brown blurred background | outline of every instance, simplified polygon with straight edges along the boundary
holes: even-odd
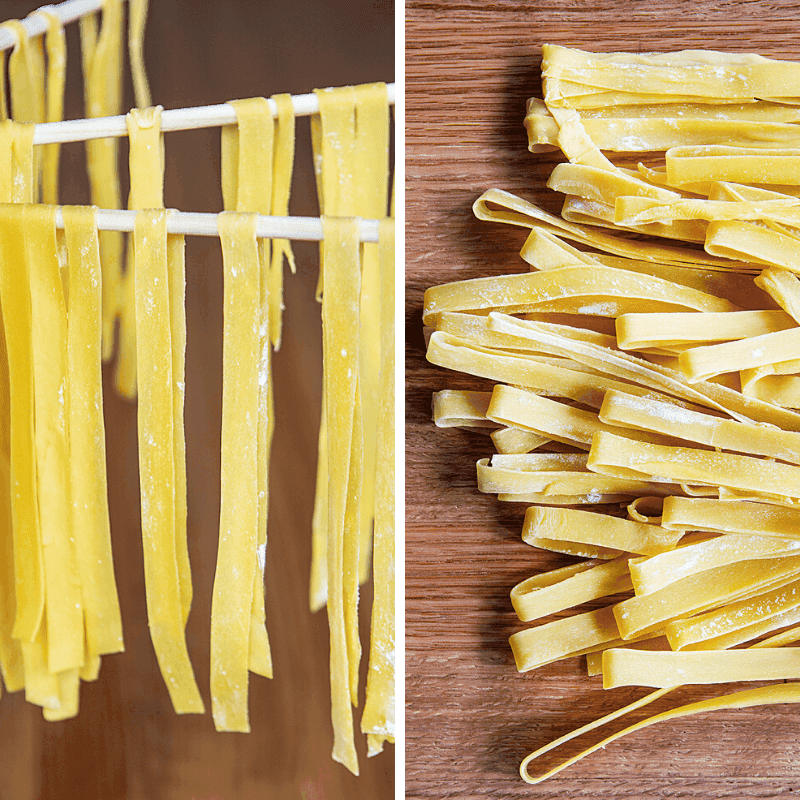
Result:
[[[357,779],[331,759],[327,616],[308,611],[308,575],[321,382],[320,307],[313,298],[318,268],[316,244],[294,243],[299,274],[286,276],[284,345],[274,358],[277,421],[271,471],[271,501],[266,573],[267,621],[276,675],[272,681],[250,676],[251,734],[215,733],[210,715],[175,715],[155,661],[146,621],[139,510],[135,406],[115,396],[108,367],[104,386],[110,508],[116,574],[122,608],[126,653],[104,657],[98,682],[82,684],[80,716],[67,722],[49,723],[18,693],[0,699],[0,800],[221,800],[393,798],[394,748],[367,761],[363,737],[357,736],[362,775]],[[253,0],[150,0],[144,56],[155,102],[169,109],[286,92],[297,94],[328,86],[394,80],[394,8],[391,0],[260,2]],[[218,239],[187,237],[187,339],[186,415],[189,543],[195,596],[187,630],[190,654],[206,705],[209,709],[209,618],[218,529],[222,343],[222,271]],[[186,211],[217,212],[222,209],[219,167],[220,128],[166,134],[165,206]],[[307,117],[297,121],[297,149],[290,210],[293,215],[318,215]],[[83,144],[69,144],[62,149],[61,202],[88,202]],[[67,26],[68,56],[65,119],[84,117],[78,24]],[[2,0],[1,19],[25,17],[40,3]],[[372,594],[369,586],[362,591],[362,641],[368,654],[368,623]],[[127,139],[121,140],[122,182],[127,187]],[[126,110],[134,103],[126,65]]]

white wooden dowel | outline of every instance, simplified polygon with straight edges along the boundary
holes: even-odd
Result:
[[[293,217],[259,216],[256,228],[256,237],[273,239],[280,238],[308,241],[319,241],[323,239],[322,223],[319,217]],[[183,212],[170,210],[167,220],[167,232],[174,234],[208,236],[218,236],[217,214],[205,213]],[[133,232],[137,211],[97,209],[97,229],[125,232]],[[360,219],[360,239],[364,242],[377,242],[379,221],[375,219]],[[63,229],[63,217],[60,207],[56,214],[56,226]]]
[[[33,144],[61,143],[101,138],[127,136],[126,115],[75,120],[36,124]],[[235,124],[236,116],[234,108],[228,103],[201,107],[167,110],[163,111],[161,117],[161,131],[187,130]],[[312,93],[293,96],[292,100],[295,116],[307,116],[318,112],[319,108],[317,96]],[[395,94],[395,83],[387,84],[387,93],[390,104],[394,104]],[[268,98],[272,113],[277,115],[277,107],[272,99]]]

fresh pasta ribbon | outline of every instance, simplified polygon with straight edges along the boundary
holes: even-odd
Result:
[[[376,497],[376,476],[381,355],[380,243],[364,243],[361,292],[360,333],[360,384],[363,436],[363,480],[361,489],[360,532],[358,552],[359,569],[358,576],[361,585],[368,580]],[[356,216],[381,219],[386,217],[389,198],[389,162],[390,116],[387,88],[384,82],[355,86],[355,165],[357,176],[353,212]]]
[[[151,95],[144,64],[143,55],[143,45],[148,6],[149,0],[130,0],[129,6],[128,44],[131,70],[135,99],[136,108],[149,108],[152,104]]]
[[[63,24],[57,15],[45,8],[35,12],[42,14],[47,21],[47,31],[45,35],[45,45],[47,56],[46,105],[44,121],[55,122],[63,119],[63,113],[66,63],[66,43]],[[58,175],[60,156],[60,144],[54,143],[44,146],[42,184],[42,201],[47,204],[54,204],[58,202]]]
[[[635,313],[622,315],[616,319],[617,342],[620,348],[626,350],[639,350],[650,347],[665,347],[746,339],[796,327],[795,321],[784,311],[763,310],[715,313],[709,312],[698,315],[691,313],[673,313],[663,314]]]
[[[733,311],[738,310],[728,301],[657,278],[601,266],[590,269],[580,265],[524,274],[472,279],[431,288],[426,291],[423,322],[428,325],[433,315],[446,311],[476,312],[499,311],[508,314],[548,311],[591,314],[614,317],[636,310],[664,311],[681,310],[712,311]]]
[[[535,575],[520,582],[511,590],[510,597],[513,608],[521,621],[528,622],[581,604],[585,602],[632,589],[628,564],[630,556],[622,556],[608,561],[589,560]]]
[[[800,434],[770,426],[750,424],[677,407],[653,398],[639,397],[609,389],[599,413],[599,419],[612,426],[617,426],[628,435],[628,429],[656,432],[715,448],[774,458],[800,465]]]
[[[491,392],[482,392],[444,390],[433,395],[433,421],[439,427],[495,428],[496,424],[485,418],[491,398]]]
[[[355,175],[355,91],[352,86],[339,89],[315,90],[319,105],[319,114],[311,117],[311,132],[318,200],[321,214],[331,216],[354,215],[353,206],[356,188],[346,176]],[[328,478],[324,466],[328,460],[327,427],[325,408],[327,401],[325,381],[323,381],[322,406],[318,448],[318,462],[312,530],[312,557],[310,591],[310,606],[313,612],[326,605],[327,591],[327,568]],[[324,240],[320,245],[320,270],[317,287],[317,299],[321,300],[324,288]]]
[[[140,479],[142,503],[142,526],[148,618],[153,643],[164,680],[177,713],[203,713],[203,705],[188,655],[184,630],[176,538],[174,407],[172,367],[173,354],[165,211],[151,210],[137,213],[134,243],[138,256],[138,267],[134,273],[137,338],[140,345],[137,350],[137,370],[141,377],[138,408]]]
[[[276,129],[268,103],[263,97],[231,102],[237,113],[237,125],[223,128],[222,139],[222,184],[225,207],[232,211],[271,214],[272,208]],[[266,553],[269,491],[268,480],[272,434],[274,429],[273,394],[271,368],[271,332],[275,323],[275,314],[282,313],[274,305],[273,290],[275,286],[269,240],[257,241],[258,259],[258,327],[259,344],[257,431],[258,445],[258,508],[257,545],[259,553]],[[265,624],[263,569],[260,561],[254,571],[250,638],[252,671],[267,677],[272,677],[271,654]]]
[[[144,109],[132,109],[126,117],[130,145],[129,160],[131,181],[128,206],[131,210],[163,208],[164,166],[164,147],[161,129],[161,106]],[[135,277],[136,256],[133,241],[129,240],[126,271],[122,276],[118,301],[120,321],[119,332],[119,351],[114,385],[121,396],[131,400],[135,399],[137,389],[136,368]]]
[[[295,117],[290,95],[280,94],[272,97],[278,109],[275,133],[272,184],[272,213],[278,216],[288,216],[290,188],[293,170],[295,143]],[[283,260],[288,263],[292,273],[296,273],[296,265],[290,241],[286,239],[274,239],[271,244],[272,248],[272,257],[270,265],[270,335],[273,347],[276,351],[280,349],[282,334],[283,289]]]
[[[248,706],[248,671],[254,574],[256,570],[259,523],[258,464],[259,384],[258,380],[260,352],[259,330],[261,321],[260,290],[261,269],[255,232],[255,215],[226,212],[219,217],[225,274],[225,304],[222,459],[223,478],[220,517],[220,537],[213,596],[211,640],[212,665],[211,672],[212,710],[217,730],[249,731]]]
[[[653,555],[674,549],[683,532],[670,531],[661,527],[575,509],[541,508],[533,506],[526,511],[522,534],[523,541],[533,538],[561,539],[583,544],[597,545],[614,548],[624,552]]]
[[[84,638],[83,606],[71,511],[70,459],[68,423],[67,368],[67,312],[57,255],[55,206],[26,205],[23,210],[23,230],[30,282],[32,327],[31,332],[35,425],[36,479],[45,581],[45,608],[48,638],[48,668],[51,673],[80,668],[84,659]]]
[[[380,349],[380,398],[377,433],[376,496],[373,555],[374,597],[372,606],[370,648],[365,701],[360,730],[367,734],[368,756],[374,756],[383,750],[384,742],[395,742],[395,646],[394,623],[395,567],[394,488],[395,464],[394,429],[395,407],[394,375],[395,371],[394,337],[395,259],[395,232],[393,219],[383,219],[379,224],[379,280],[381,344]]]
[[[80,27],[86,116],[90,118],[118,115],[122,109],[122,41],[123,11],[122,0],[104,0],[102,7],[102,26],[98,35],[98,15],[88,15],[80,18]],[[115,231],[103,231],[99,233],[101,254],[103,297],[103,361],[109,361],[113,355],[114,327],[118,312],[122,281],[123,235]],[[113,137],[86,141],[87,165],[92,203],[102,208],[113,209],[121,208],[121,194],[118,171],[118,140]]]
[[[737,650],[726,652],[646,652],[637,650],[612,648],[604,652],[602,659],[604,688],[612,688],[625,685],[641,685],[663,688],[687,684],[719,683],[752,680],[790,680],[800,677],[800,652],[795,649],[780,649],[767,652],[755,650]]]
[[[113,569],[107,496],[105,435],[102,408],[101,341],[101,273],[96,213],[94,208],[65,207],[63,211],[69,266],[67,336],[67,383],[69,443],[70,450],[71,526],[81,587],[87,651],[89,656],[120,652],[124,649],[119,605]]]
[[[348,486],[355,425],[358,378],[359,337],[351,321],[358,318],[361,270],[358,231],[356,220],[323,217],[325,241],[323,320],[325,372],[325,405],[329,488],[328,497],[328,615],[331,643],[331,659],[330,663],[334,741],[333,758],[358,775],[358,766],[353,737],[350,678],[350,651],[347,634],[344,583],[346,570],[357,570],[357,561],[346,562],[346,527],[357,536],[361,528],[346,524]]]

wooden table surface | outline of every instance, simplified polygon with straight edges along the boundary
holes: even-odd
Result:
[[[560,200],[544,186],[556,157],[528,154],[522,121],[527,97],[540,94],[540,45],[550,42],[599,51],[660,51],[691,48],[723,49],[800,60],[800,20],[794,2],[653,1],[647,2],[502,2],[409,0],[406,5],[406,334],[407,338],[406,523],[406,789],[408,798],[623,797],[783,797],[800,791],[800,709],[784,706],[720,712],[658,725],[621,740],[539,786],[527,786],[518,776],[519,761],[533,749],[647,692],[641,689],[603,690],[599,678],[587,678],[584,659],[569,659],[520,676],[506,639],[520,628],[507,594],[518,581],[542,570],[566,564],[570,558],[535,551],[520,541],[524,508],[476,491],[475,461],[492,453],[491,442],[480,434],[435,428],[430,420],[431,392],[446,388],[488,388],[488,383],[426,364],[421,321],[422,293],[429,286],[463,278],[528,271],[518,255],[525,231],[476,221],[470,212],[473,201],[487,187],[503,188],[557,212]],[[677,694],[679,701],[712,695],[701,689]]]
[[[189,649],[207,714],[176,716],[159,672],[147,627],[140,532],[135,405],[119,398],[112,389],[113,368],[106,369],[104,386],[111,527],[127,652],[103,658],[99,681],[81,686],[81,711],[74,720],[50,724],[18,693],[0,698],[0,800],[385,800],[393,796],[394,748],[368,761],[362,736],[357,737],[362,775],[357,778],[331,759],[332,739],[328,669],[328,626],[324,611],[312,615],[308,608],[311,521],[315,480],[321,382],[321,308],[314,298],[318,268],[316,243],[296,244],[298,275],[285,274],[285,339],[274,360],[276,423],[271,478],[271,504],[266,573],[267,623],[274,660],[274,680],[250,676],[251,734],[214,732],[209,695],[209,621],[219,522],[219,480],[222,347],[222,270],[219,240],[187,236],[187,350],[186,413],[189,543],[195,596],[188,624]],[[168,109],[220,103],[237,98],[309,92],[315,88],[394,79],[394,11],[390,4],[368,0],[329,4],[306,0],[290,3],[260,3],[253,0],[151,0],[144,52],[154,101]],[[166,133],[166,206],[186,211],[215,212],[222,210],[219,169],[220,130],[216,129]],[[308,119],[297,120],[297,149],[290,210],[294,215],[318,215]],[[62,202],[83,204],[88,199],[83,144],[63,148]],[[67,119],[83,117],[78,26],[68,25]],[[24,16],[43,3],[32,0],[2,0],[1,19]],[[367,644],[371,588],[362,593],[362,641]],[[127,140],[122,140],[122,182],[127,185]],[[126,77],[126,109],[133,104],[130,80]]]

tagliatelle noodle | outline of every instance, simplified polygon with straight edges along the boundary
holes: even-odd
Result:
[[[787,497],[800,497],[800,467],[743,455],[715,452],[687,447],[673,447],[639,441],[598,430],[593,436],[588,463],[589,469],[613,476],[637,479],[660,478],[677,482],[690,482],[769,494],[772,487],[778,486]]]
[[[621,349],[632,350],[653,347],[744,339],[794,327],[797,323],[784,311],[764,310],[697,314],[688,312],[661,314],[633,313],[620,316],[616,319],[617,343]]]
[[[657,630],[672,620],[708,610],[720,605],[747,597],[787,583],[796,577],[800,568],[800,556],[785,556],[771,559],[761,559],[754,565],[752,560],[737,561],[687,576],[645,595],[637,595],[614,606],[614,613],[622,638],[627,639]],[[754,577],[754,566],[759,568]]]
[[[439,427],[456,427],[495,428],[497,424],[485,418],[491,397],[491,392],[485,392],[444,390],[433,394],[433,417],[435,424]]]
[[[275,127],[272,184],[272,214],[279,216],[289,216],[289,200],[293,170],[295,145],[295,122],[294,109],[290,94],[279,94],[272,97],[277,107],[277,115]],[[274,350],[280,349],[282,335],[283,287],[283,261],[286,260],[293,274],[297,271],[290,240],[286,239],[273,239],[271,243],[272,255],[269,274],[270,280],[269,291],[270,313],[270,336]]]
[[[518,320],[510,316],[492,312],[489,318],[489,326],[499,331],[528,337],[546,346],[555,354],[570,356],[580,363],[605,369],[609,374],[639,383],[666,394],[720,411],[724,411],[737,419],[770,423],[789,430],[800,430],[800,415],[742,395],[723,386],[707,382],[691,385],[680,372],[619,352],[582,342],[572,341],[548,329],[545,325]]]
[[[628,555],[608,561],[588,561],[541,573],[520,582],[509,592],[512,605],[521,622],[528,622],[595,599],[632,589],[628,567]]]
[[[566,358],[562,367],[520,354],[479,347],[445,333],[434,332],[429,341],[426,357],[429,363],[496,381],[524,387],[546,396],[564,397],[594,408],[600,408],[606,390],[613,388],[639,395],[652,394],[652,390],[623,381],[596,376],[594,368],[588,373],[573,367]],[[676,404],[683,401],[676,399]]]
[[[67,321],[67,385],[70,462],[70,482],[72,497],[71,526],[81,583],[87,654],[91,656],[120,652],[124,649],[119,605],[113,568],[106,482],[106,457],[104,423],[102,410],[101,339],[101,271],[95,209],[86,207],[63,207],[63,213],[69,264],[69,309]]]
[[[724,649],[785,625],[800,621],[800,582],[795,581],[784,586],[686,620],[678,620],[666,625],[666,634],[673,650]]]
[[[541,349],[534,343],[521,337],[514,337],[491,330],[488,325],[488,318],[482,314],[464,313],[447,311],[436,314],[432,320],[435,330],[463,339],[480,346],[521,352],[540,353]],[[585,316],[581,314],[559,315],[555,313],[534,314],[525,317],[550,321],[561,334],[584,341],[589,341],[602,346],[616,347],[616,337],[579,327]],[[559,318],[568,317],[573,324],[566,324],[557,321],[556,316]],[[573,364],[570,369],[582,368]],[[599,375],[598,371],[592,370]]]
[[[465,280],[430,288],[425,293],[423,322],[428,325],[433,315],[446,311],[501,311],[509,314],[539,311],[556,311],[614,316],[633,311],[695,310],[700,311],[734,311],[738,309],[729,301],[651,276],[600,266],[589,268],[578,266],[554,269],[538,272]]]
[[[47,626],[47,660],[49,672],[56,673],[81,667],[84,659],[84,630],[81,585],[72,526],[67,381],[67,311],[57,256],[55,206],[25,205],[23,213],[23,230],[30,283],[32,360],[35,409],[36,478],[45,580],[45,610]]]
[[[585,449],[591,445],[593,435],[598,431],[608,431],[639,440],[670,445],[677,438],[674,434],[666,437],[640,430],[618,429],[601,421],[595,413],[542,397],[528,390],[502,385],[496,385],[487,412],[487,418],[505,425],[514,425],[551,439]]]
[[[697,573],[742,561],[751,561],[776,558],[785,555],[794,555],[796,549],[794,543],[784,540],[756,535],[733,533],[725,536],[703,538],[698,541],[681,542],[677,549],[653,557],[632,559],[629,566],[633,587],[637,597],[648,595],[660,590],[677,581]]]
[[[527,542],[530,537],[563,540],[584,544],[604,546],[626,552],[651,556],[674,549],[684,532],[670,531],[658,526],[576,509],[543,508],[534,506],[526,511],[522,533],[523,540]]]
[[[573,240],[613,255],[654,262],[679,266],[743,270],[754,266],[749,263],[739,263],[698,251],[669,245],[640,242],[609,234],[592,227],[569,223],[508,192],[498,189],[488,189],[473,203],[473,212],[478,220],[498,222],[529,228],[540,227],[547,231]]]
[[[562,266],[573,266],[579,264],[599,264],[651,275],[727,299],[742,309],[751,310],[778,309],[778,305],[766,292],[755,290],[751,273],[729,270],[671,265],[597,253],[591,256],[568,245],[552,233],[534,227],[520,252],[521,257],[535,269],[549,269]],[[589,320],[582,316],[581,320],[585,326]],[[574,324],[580,321],[573,317]]]
[[[626,685],[641,685],[664,688],[677,685],[731,682],[753,680],[785,680],[800,678],[800,651],[793,649],[773,649],[768,652],[753,650],[717,652],[648,652],[626,649],[609,649],[603,653],[603,685],[606,689]]]
[[[618,641],[620,636],[611,606],[557,620],[513,634],[509,639],[518,671],[525,672],[566,657],[584,654],[588,651]]]
[[[382,751],[385,741],[395,741],[395,646],[394,623],[395,583],[394,474],[394,363],[394,299],[395,235],[393,219],[383,219],[379,224],[380,306],[381,326],[380,404],[378,417],[376,495],[373,555],[374,596],[372,609],[369,663],[364,710],[361,721],[361,730],[367,734],[368,756],[373,756]]]
[[[714,448],[770,457],[793,463],[800,464],[800,433],[782,430],[773,426],[757,425],[699,413],[651,398],[638,398],[626,393],[609,390],[598,416],[602,422],[625,429],[633,429],[658,432],[667,436],[678,437]]]
[[[681,369],[690,381],[694,382],[724,373],[779,363],[790,360],[797,353],[800,342],[800,328],[795,327],[741,340],[696,347],[681,353],[679,359]]]
[[[219,216],[220,235],[225,273],[225,307],[222,450],[222,484],[219,545],[213,595],[211,637],[211,674],[212,710],[216,730],[249,732],[248,701],[248,671],[253,590],[253,576],[256,572],[259,523],[258,462],[259,386],[258,382],[260,351],[259,329],[261,325],[260,285],[261,271],[255,228],[255,214],[237,214],[226,212]]]
[[[126,116],[126,125],[128,130],[130,187],[128,208],[133,210],[163,208],[164,166],[164,147],[161,129],[161,106],[144,109],[132,109]],[[135,277],[135,245],[130,239],[127,255],[127,267],[121,279],[119,298],[119,350],[115,378],[115,388],[121,396],[131,400],[135,398],[137,389],[136,366]]]
[[[721,533],[749,533],[765,536],[783,537],[800,540],[800,510],[761,503],[714,500],[703,498],[686,498],[672,497],[665,500],[662,521],[663,526],[679,530],[703,530]]]
[[[258,327],[259,344],[257,432],[258,442],[258,525],[257,547],[261,557],[254,563],[252,605],[252,617],[250,627],[250,670],[265,677],[272,677],[271,653],[265,625],[264,572],[268,526],[270,453],[274,428],[274,405],[271,363],[271,335],[280,329],[280,321],[275,319],[275,314],[281,315],[283,309],[275,307],[272,292],[275,281],[272,262],[270,239],[257,242],[259,267],[258,274]],[[222,128],[221,167],[223,199],[226,210],[267,215],[272,213],[273,177],[275,166],[275,124],[267,101],[263,97],[231,101],[237,116],[237,125]],[[282,271],[282,260],[277,266]]]
[[[768,268],[755,278],[754,283],[770,295],[780,306],[784,311],[794,319],[796,323],[800,324],[800,282],[796,276],[787,270],[772,268]]]
[[[339,90],[316,90],[321,112],[310,119],[318,200],[321,214],[336,216],[352,215],[355,193],[354,185],[345,176],[355,174],[355,94],[352,86]],[[323,379],[321,423],[319,432],[316,487],[312,525],[312,557],[310,587],[310,608],[314,612],[325,606],[327,597],[327,573],[328,478],[327,471],[326,387]],[[324,241],[320,246],[320,270],[317,287],[317,300],[321,299],[324,288]]]
[[[800,121],[796,108],[775,103],[757,101],[752,103],[717,105],[697,103],[678,103],[667,105],[632,105],[588,108],[581,111],[581,121],[591,139],[602,150],[625,152],[665,151],[676,145],[699,145],[711,143],[770,148],[800,145],[796,123]],[[532,97],[528,102],[524,124],[528,133],[528,148],[530,152],[543,152],[557,147],[558,126],[544,102]]]
[[[325,370],[325,407],[327,440],[328,518],[328,597],[327,601],[331,646],[330,664],[332,715],[334,730],[333,758],[358,775],[358,765],[353,736],[353,722],[350,707],[351,700],[349,654],[345,616],[344,578],[345,570],[345,532],[351,455],[353,450],[354,419],[359,416],[355,404],[358,382],[358,331],[352,321],[358,318],[360,291],[360,248],[358,227],[355,219],[323,218],[325,273],[323,296],[323,322]],[[357,561],[349,567],[357,569]]]
[[[666,168],[668,183],[678,185],[694,182],[720,180],[739,183],[772,184],[800,185],[800,149],[765,150],[761,148],[732,147],[723,145],[705,145],[701,146],[678,146],[666,151]]]
[[[135,100],[136,107],[142,109],[150,107],[152,103],[150,89],[145,70],[143,56],[143,48],[144,34],[149,0],[129,0],[128,46]]]
[[[178,554],[179,546],[176,540],[175,462],[174,443],[174,385],[172,373],[173,349],[171,323],[166,210],[148,210],[137,213],[134,235],[134,246],[137,252],[137,267],[133,274],[136,295],[137,355],[139,382],[138,421],[142,526],[148,618],[151,635],[163,678],[177,713],[203,713],[203,704],[189,659],[185,636]]]
[[[490,435],[495,448],[499,454],[522,454],[530,452],[549,442],[549,438],[513,427],[506,427],[493,431]]]
[[[650,482],[600,475],[566,462],[562,468],[546,466],[524,469],[499,460],[497,466],[489,464],[489,459],[480,459],[477,463],[478,491],[498,494],[501,501],[520,502],[535,502],[553,504],[614,502],[607,495],[621,495],[617,500],[648,491],[657,491]],[[665,494],[671,494],[682,490],[677,484],[664,483],[662,489]],[[511,458],[516,456],[493,456],[492,463],[498,459]]]
[[[80,19],[80,27],[84,82],[85,112],[89,118],[119,115],[122,110],[122,87],[123,7],[122,0],[104,0],[102,7],[102,27],[98,36],[97,28],[98,14],[85,16]],[[114,137],[86,141],[87,167],[92,203],[102,208],[115,209],[122,207],[118,171],[118,140]],[[100,231],[101,262],[103,270],[103,360],[108,361],[113,354],[114,326],[119,307],[122,275],[123,234],[115,231]]]
[[[361,333],[360,352],[360,391],[362,407],[364,464],[361,492],[359,558],[359,583],[365,583],[369,574],[369,555],[371,548],[373,520],[375,509],[375,486],[379,397],[380,351],[379,243],[363,243],[363,254],[360,326]],[[389,200],[389,127],[390,113],[386,85],[382,83],[355,86],[355,122],[356,126],[355,157],[356,181],[353,214],[364,218],[381,219],[386,217]]]
[[[58,16],[45,8],[37,11],[47,19],[47,31],[45,35],[45,45],[47,56],[46,105],[44,122],[55,122],[63,119],[64,90],[66,67],[66,44],[63,24]],[[54,143],[44,146],[42,180],[42,202],[49,204],[58,203],[58,174],[60,154],[60,144]]]

